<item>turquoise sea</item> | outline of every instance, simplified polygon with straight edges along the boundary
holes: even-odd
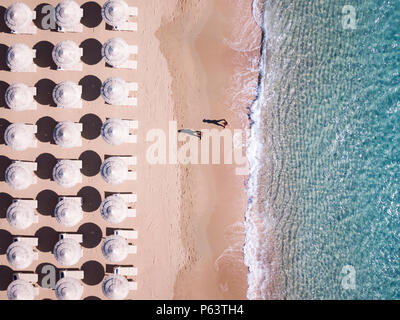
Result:
[[[249,282],[248,297],[252,299],[282,298],[287,299],[400,299],[400,0],[261,0],[263,11],[263,40],[258,97],[252,107],[250,116],[253,122],[248,149],[250,164],[250,178],[248,184],[249,205],[246,214],[246,228],[245,261],[249,268]]]

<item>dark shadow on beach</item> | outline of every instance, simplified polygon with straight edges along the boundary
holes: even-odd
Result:
[[[5,230],[1,229],[0,230],[0,255],[5,255],[8,247],[12,242],[13,241],[12,238],[13,237],[11,233]]]
[[[92,286],[101,283],[104,278],[105,274],[105,270],[103,266],[103,265],[96,261],[91,260],[83,264],[81,268],[84,272],[84,277],[83,282],[88,285]]]
[[[96,39],[91,38],[83,41],[80,46],[83,50],[83,55],[81,60],[85,63],[89,65],[94,65],[98,63],[102,60],[102,53],[101,55],[102,44]]]
[[[12,162],[12,160],[5,156],[0,155],[0,181],[5,181],[5,172],[8,166],[10,166]]]
[[[13,198],[12,196],[6,193],[2,192],[0,194],[0,218],[2,219],[6,218],[6,214],[8,207],[12,204]]]
[[[59,237],[59,233],[53,229],[49,227],[42,227],[35,233],[35,237],[38,237],[38,244],[37,249],[42,252],[52,252],[56,243],[58,242]]]
[[[92,2],[87,2],[82,5],[81,7],[83,10],[83,18],[81,19],[81,23],[85,26],[89,28],[94,28],[98,26],[102,22],[101,7],[97,2],[91,1]]]
[[[4,291],[7,290],[8,285],[13,281],[13,270],[7,266],[1,265],[0,268],[0,291]]]
[[[9,86],[8,82],[0,81],[0,107],[7,107],[5,96],[5,94]]]
[[[40,141],[43,142],[52,142],[53,140],[53,133],[57,123],[53,118],[49,117],[42,117],[36,122],[37,128],[36,138]]]
[[[92,187],[88,186],[81,188],[80,190],[77,195],[77,196],[82,198],[82,208],[84,212],[93,212],[97,210],[100,206],[102,199],[100,194],[98,190]]]
[[[78,230],[78,234],[79,233],[83,235],[83,241],[82,246],[86,248],[94,248],[98,245],[100,244],[102,237],[102,231],[99,226],[93,223],[88,223],[81,225]]]
[[[52,94],[56,84],[55,82],[49,79],[40,79],[35,85],[37,92],[35,98],[35,99],[39,104],[44,105],[56,106],[53,100]]]
[[[5,142],[4,135],[7,128],[11,123],[6,119],[2,118],[0,118],[0,144],[5,144]]]
[[[54,167],[57,163],[57,159],[51,154],[47,153],[44,153],[39,155],[36,159],[37,165],[36,175],[41,179],[52,179],[52,172]]]
[[[81,118],[79,122],[83,125],[82,137],[88,140],[93,140],[100,136],[101,130],[102,125],[103,125],[102,121],[97,115],[93,114],[86,114]]]
[[[36,200],[38,201],[38,205],[37,212],[45,216],[52,216],[54,212],[54,210],[58,202],[58,194],[51,190],[43,190],[37,195]]]
[[[3,18],[5,14],[7,8],[3,6],[0,6],[0,18],[1,16],[0,23],[0,33],[11,33],[11,31],[6,24],[4,18]]]
[[[57,67],[53,60],[52,55],[52,51],[54,47],[55,46],[51,43],[47,41],[40,41],[32,48],[37,50],[36,51],[36,56],[34,59],[34,63],[38,66],[42,68],[49,68],[53,70],[57,70]]]
[[[94,151],[89,150],[82,153],[79,158],[82,162],[82,167],[81,171],[83,175],[90,177],[97,175],[100,171],[100,169],[102,162],[101,157]]]
[[[82,99],[88,101],[93,101],[97,99],[100,95],[100,92],[102,84],[101,80],[95,76],[91,75],[87,75],[79,81],[79,85],[83,86],[82,87]]]
[[[1,43],[0,46],[0,58],[1,56],[0,63],[0,70],[9,71],[9,69],[6,62],[6,58],[8,49],[8,46],[4,44]]]

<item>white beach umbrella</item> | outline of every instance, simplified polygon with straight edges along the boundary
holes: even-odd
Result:
[[[81,56],[81,51],[78,45],[74,42],[70,40],[65,40],[55,44],[57,45],[53,48],[52,55],[53,59],[56,65],[61,68],[66,69],[72,68],[76,66],[80,62]]]
[[[34,222],[35,215],[34,213],[34,209],[30,206],[22,202],[14,202],[8,207],[6,215],[7,220],[10,225],[17,229],[22,230],[29,228]]]
[[[70,0],[63,0],[56,6],[55,11],[55,16],[57,25],[58,25],[65,28],[70,28],[80,24],[80,21],[82,17],[82,12],[79,5],[74,1]]]
[[[102,218],[106,221],[114,224],[118,224],[122,222],[126,219],[128,212],[128,208],[126,203],[123,198],[117,195],[111,195],[106,198],[102,203],[100,209],[101,214]]]
[[[34,54],[33,50],[25,44],[21,43],[17,43],[8,48],[7,53],[6,62],[8,67],[13,71],[24,71],[31,66],[33,62]]]
[[[18,111],[27,110],[32,105],[34,101],[33,94],[29,87],[25,84],[21,83],[15,83],[17,84],[10,85],[7,89],[5,94],[5,98],[7,106],[11,109]]]
[[[129,89],[127,83],[123,79],[116,77],[112,77],[105,80],[102,85],[101,90],[101,94],[104,100],[108,103],[112,105],[120,105],[125,102],[129,95]]]
[[[105,160],[102,164],[100,169],[101,175],[106,182],[112,184],[119,184],[126,180],[128,175],[128,167],[125,161],[122,159],[118,157],[110,157]]]
[[[129,283],[127,279],[123,276],[116,274],[112,274],[114,275],[110,275],[103,281],[102,288],[103,293],[108,299],[115,300],[122,300],[126,298],[129,293]]]
[[[116,26],[120,25],[126,21],[128,21],[127,20],[129,16],[129,9],[128,5],[125,1],[121,0],[110,0],[106,1],[102,8],[102,16],[106,23],[112,26]]]
[[[117,235],[111,235],[107,237],[104,239],[102,247],[102,252],[105,258],[109,261],[114,263],[123,261],[128,256],[129,250],[129,245],[126,239],[121,236]]]
[[[63,81],[57,85],[53,90],[52,96],[54,101],[57,105],[57,107],[66,108],[71,108],[75,107],[80,104],[81,96],[81,88],[75,83],[71,81]]]
[[[30,245],[22,241],[16,241],[11,244],[7,249],[6,256],[7,254],[7,259],[11,266],[16,269],[20,270],[25,269],[30,266],[34,258],[34,254],[33,249]]]
[[[63,187],[68,188],[75,186],[80,180],[80,177],[81,173],[79,167],[73,162],[69,160],[59,160],[57,164],[54,166],[53,171],[53,178],[55,182],[59,185]]]
[[[74,147],[79,145],[81,140],[81,133],[78,127],[73,122],[69,121],[62,121],[64,122],[59,122],[54,129],[53,138],[56,144],[60,146],[65,148],[69,148]]]
[[[111,38],[105,42],[102,48],[102,55],[106,62],[113,67],[117,67],[122,65],[128,60],[130,55],[129,46],[126,41],[121,38]]]
[[[83,216],[82,207],[75,201],[69,201],[64,199],[64,200],[59,201],[54,211],[55,217],[60,224],[67,227],[71,227],[76,225],[77,224],[82,220]]]
[[[103,125],[101,130],[101,134],[104,140],[108,143],[114,145],[120,145],[126,142],[129,136],[129,127],[125,122],[120,119],[107,119]]]
[[[34,182],[34,178],[33,173],[28,166],[21,162],[14,162],[6,169],[5,176],[5,180],[10,187],[16,190],[23,190],[27,188]]]
[[[83,292],[83,288],[81,284],[77,279],[69,277],[68,277],[60,279],[56,284],[55,291],[56,296],[58,300],[80,300],[82,296]]]
[[[58,241],[55,246],[53,252],[57,261],[64,266],[71,266],[75,264],[79,261],[82,256],[82,250],[80,244],[75,240],[69,238],[65,238]]]
[[[7,289],[7,296],[9,300],[34,300],[35,295],[35,291],[33,285],[27,281],[26,280],[18,279],[20,280],[15,280],[9,284],[8,288]]]
[[[17,151],[22,151],[27,149],[33,145],[34,137],[33,131],[30,127],[23,123],[14,123],[9,125],[5,131],[4,137],[5,143],[13,149]]]
[[[23,3],[19,2],[15,2],[9,6],[5,12],[4,16],[4,20],[6,24],[11,30],[16,32],[23,31],[32,23],[33,17],[33,12],[28,6]]]

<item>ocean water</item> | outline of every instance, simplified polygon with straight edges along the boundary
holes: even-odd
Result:
[[[262,55],[257,99],[252,106],[250,116],[253,122],[247,151],[250,164],[250,177],[247,185],[249,201],[246,216],[245,262],[249,269],[248,282],[248,299],[282,298],[287,299],[400,299],[400,0],[255,0],[255,12],[261,11],[263,34]]]

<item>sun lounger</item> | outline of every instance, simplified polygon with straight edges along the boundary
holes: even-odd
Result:
[[[137,246],[135,245],[129,245],[128,249],[128,253],[131,254],[137,254]]]
[[[126,121],[127,125],[128,125],[129,129],[138,129],[139,125],[139,122],[136,120],[123,120]]]
[[[117,266],[119,267],[114,267],[114,273],[117,274],[125,276],[136,276],[138,273],[138,271],[136,267],[129,267]]]
[[[137,180],[137,175],[136,171],[128,171],[127,180],[131,180],[133,181]]]
[[[77,203],[78,205],[82,205],[82,198],[80,197],[59,197],[58,200],[59,202],[64,200],[65,201],[73,201]]]
[[[136,217],[136,209],[128,209],[127,212],[127,217],[133,218]]]
[[[39,256],[38,252],[34,251],[33,254],[33,260],[37,260],[35,261],[39,260]]]
[[[84,271],[80,270],[63,270],[61,271],[60,272],[60,278],[70,277],[73,278],[80,280],[84,279]]]
[[[138,231],[134,230],[115,230],[114,233],[115,235],[119,235],[125,238],[126,239],[137,239],[138,237]]]
[[[129,16],[138,16],[138,7],[129,7],[128,10]]]
[[[37,283],[38,281],[38,274],[34,273],[14,273],[13,276],[13,280],[23,280],[27,281],[31,283]]]
[[[15,237],[13,238],[14,242],[19,241],[25,242],[33,247],[37,247],[38,245],[38,238],[36,237]]]
[[[125,142],[130,143],[137,143],[137,136],[135,135],[130,135],[127,137],[127,141]]]
[[[21,199],[15,199],[14,198],[13,203],[19,203],[27,205],[33,208],[34,209],[38,208],[37,207],[37,203],[38,204],[37,200]]]
[[[121,197],[122,198],[123,198],[126,203],[133,203],[137,201],[137,195],[135,194],[119,194],[117,195]]]
[[[138,91],[138,83],[136,82],[128,82],[127,85],[128,85],[129,91]]]
[[[117,31],[137,31],[138,29],[138,24],[136,22],[132,22],[126,21],[117,26],[114,26],[113,29]]]
[[[73,234],[67,233],[63,233],[59,235],[59,239],[72,239],[78,242],[78,243],[82,243],[83,241],[83,235],[81,234]]]
[[[130,97],[126,98],[126,99],[122,105],[125,106],[137,106],[138,102],[137,103],[137,98],[133,97]]]
[[[137,282],[131,281],[127,282],[129,283],[129,290],[132,291],[136,291],[138,287],[137,284]]]
[[[129,60],[127,61],[123,64],[122,64],[115,68],[125,69],[129,69],[136,70],[137,68],[137,61],[135,60]]]
[[[122,156],[120,157],[128,166],[131,165],[136,165],[137,163],[137,158],[133,156],[125,156],[127,157]]]

